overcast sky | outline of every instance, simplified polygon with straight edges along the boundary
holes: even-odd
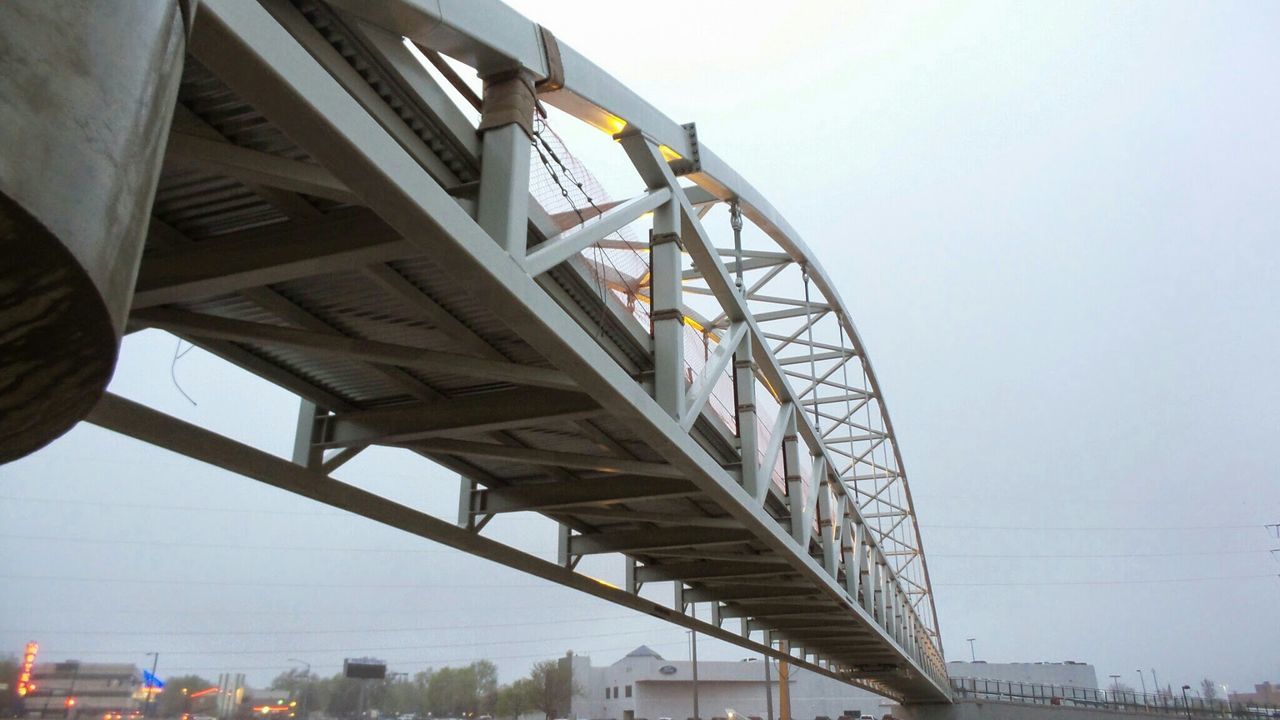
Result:
[[[933,4],[660,2],[629,5],[530,1],[513,3],[679,122],[697,121],[700,138],[780,208],[831,273],[871,353],[896,426],[923,531],[948,658],[967,660],[972,636],[979,660],[1086,661],[1136,687],[1139,667],[1176,686],[1208,676],[1235,689],[1280,677],[1280,568],[1264,524],[1280,522],[1280,375],[1274,370],[1280,343],[1280,93],[1280,5],[1272,3],[957,3]],[[43,658],[149,662],[143,653],[160,650],[160,674],[238,670],[263,683],[299,657],[327,675],[353,654],[381,656],[403,672],[488,656],[506,681],[523,674],[533,661],[573,649],[606,664],[642,642],[669,657],[685,657],[684,631],[84,425],[42,452],[0,469],[0,654],[40,640]],[[175,367],[192,407],[170,381],[175,339],[148,331],[127,340],[111,390],[282,455],[291,447],[297,400],[197,349]],[[447,517],[456,512],[457,478],[439,468],[391,451],[369,451],[338,475]],[[496,535],[547,555],[554,552],[553,530],[537,523],[495,526]],[[711,658],[742,658],[740,649],[705,641],[699,653]]]

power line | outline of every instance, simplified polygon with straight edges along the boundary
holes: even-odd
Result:
[[[1249,524],[1201,525],[1145,526],[1056,526],[1036,525],[1032,526],[978,525],[924,524],[919,525],[923,529],[1001,530],[1018,531],[1176,531],[1199,530],[1250,529],[1257,529],[1264,526],[1260,523]]]
[[[986,554],[964,553],[955,554],[945,553],[926,553],[931,558],[970,558],[993,559],[1073,559],[1144,558],[1233,555],[1256,554],[1267,553],[1269,550],[1254,549],[1252,550],[1193,551],[1158,553],[1113,553],[1091,554]]]
[[[531,589],[535,588],[550,589],[563,589],[555,583],[494,584],[465,584],[443,583],[420,584],[376,583],[328,583],[306,582],[242,581],[175,579],[157,578],[127,578],[68,576],[17,575],[4,574],[0,578],[11,579],[50,581],[140,584],[223,586],[308,588],[342,588],[411,589],[501,589],[514,588]]]
[[[72,504],[87,505],[95,507],[110,507],[207,512],[246,513],[255,514],[326,517],[340,517],[361,518],[362,516],[344,511],[334,512],[295,511],[179,505],[169,505],[134,503],[120,503],[21,496],[0,496],[0,500],[23,502],[48,503],[61,505]],[[1032,526],[921,524],[921,529],[942,529],[1028,531],[1167,531],[1249,529],[1266,528],[1264,523],[1242,524],[1148,526],[1056,526],[1036,525]]]
[[[205,549],[273,550],[384,554],[465,555],[462,551],[451,549],[430,549],[318,546],[299,546],[263,544],[210,543],[112,538],[96,538],[80,536],[40,536],[0,533],[1,538],[48,542],[70,542],[90,544],[118,544],[167,547],[187,547]],[[1068,558],[1142,558],[1252,554],[1266,553],[1268,550],[1252,549],[1251,550],[1191,551],[1155,553],[1052,554],[991,554],[969,553],[929,553],[928,557],[939,558],[1059,559]]]
[[[330,512],[316,511],[299,511],[247,508],[234,508],[206,506],[152,504],[148,503],[126,503],[91,500],[81,500],[61,498],[50,498],[26,496],[0,496],[0,500],[15,502],[27,502],[63,505],[86,505],[96,507],[104,507],[207,512],[217,512],[273,515],[364,518],[363,516],[345,511]]]
[[[546,653],[534,653],[517,655],[403,661],[388,661],[398,666],[427,667],[438,664],[467,663],[485,660],[495,661],[500,660],[511,660],[535,658],[546,658]],[[296,669],[297,665],[237,666],[220,666],[188,667],[167,667],[165,673],[204,671],[223,671],[240,672],[248,670],[283,670]],[[651,647],[685,647],[688,641],[682,640],[662,643],[645,643]],[[601,653],[633,649],[632,645],[597,648],[591,651]],[[341,669],[342,663],[324,664],[316,663],[311,667]],[[210,655],[236,655],[232,652],[222,653],[210,651]]]
[[[258,544],[210,543],[160,540],[144,540],[117,538],[95,538],[80,536],[42,536],[0,533],[0,538],[55,542],[74,542],[90,544],[118,544],[148,546],[185,547],[204,549],[288,550],[295,551],[350,552],[384,553],[389,554],[423,554],[440,555],[444,554],[465,555],[462,551],[447,549],[378,548],[370,547],[301,546]]]
[[[415,632],[445,630],[471,630],[516,627],[528,627],[529,621],[506,623],[456,624],[429,626],[390,628],[338,629],[316,630],[273,630],[264,634],[276,635],[297,634],[310,635],[329,634],[399,632]],[[164,636],[216,636],[263,635],[264,631],[231,631],[227,630],[205,631],[157,631],[149,629],[139,630],[46,630],[14,629],[0,629],[0,632],[23,632],[41,635],[135,635],[142,634]],[[635,618],[635,614],[543,621],[539,621],[538,625],[568,624],[601,621],[623,620]]]
[[[1061,586],[1155,584],[1194,582],[1251,579],[1280,577],[1275,574],[1255,574],[1251,575],[1213,576],[1140,580],[1108,580],[1001,582],[947,583],[931,583],[935,587],[985,587],[1008,586]]]
[[[507,639],[479,642],[473,640],[460,643],[435,643],[428,645],[356,646],[349,646],[325,648],[305,648],[277,646],[261,650],[236,650],[224,651],[216,649],[194,650],[162,649],[157,652],[167,655],[204,655],[209,654],[264,655],[287,653],[370,652],[416,650],[430,650],[438,648],[452,649],[490,645],[508,645],[541,643],[588,639],[599,637],[616,637],[641,634],[651,634],[655,632],[652,628],[608,633],[595,633],[583,635],[561,636],[516,640]],[[138,655],[157,651],[153,649],[107,650],[66,650],[60,652],[76,655]],[[276,633],[269,632],[258,633],[265,637]]]

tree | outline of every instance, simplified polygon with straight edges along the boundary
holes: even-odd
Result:
[[[188,702],[188,695],[212,687],[215,683],[197,675],[182,675],[166,679],[164,691],[159,694],[156,703],[156,712],[159,717],[180,717],[183,713],[191,712],[191,708]]]
[[[522,678],[517,680],[510,685],[501,687],[497,692],[495,707],[496,716],[500,718],[509,717],[513,720],[517,720],[520,715],[536,707],[538,696],[541,691],[540,687],[530,678]]]
[[[496,665],[489,660],[481,660],[472,663],[470,667],[474,670],[476,686],[476,709],[483,714],[490,714],[494,711],[496,703],[498,686]]]
[[[9,717],[18,715],[20,703],[16,690],[20,667],[18,660],[11,656],[0,658],[0,685],[7,685],[6,689],[0,691],[0,717]]]
[[[426,702],[429,711],[438,716],[461,717],[465,713],[480,714],[492,712],[496,701],[497,691],[497,668],[491,661],[481,660],[460,668],[446,667],[427,674]]]
[[[362,681],[348,678],[339,673],[332,677],[322,681],[324,705],[327,714],[336,717],[354,717],[359,711],[361,689],[360,685]]]
[[[291,699],[297,701],[301,714],[308,715],[325,707],[325,699],[322,683],[318,675],[299,668],[294,668],[280,674],[272,681],[271,688],[286,691]]]
[[[1210,678],[1203,678],[1201,682],[1201,694],[1205,701],[1211,702],[1217,699],[1217,686]]]
[[[547,720],[560,717],[567,717],[569,713],[571,698],[574,693],[570,663],[565,659],[539,661],[533,665],[529,677],[538,690],[535,696],[535,707],[544,713]]]

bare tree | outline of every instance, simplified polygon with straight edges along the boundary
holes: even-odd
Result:
[[[1217,699],[1217,686],[1210,678],[1204,678],[1201,682],[1201,694],[1205,701],[1213,701]]]

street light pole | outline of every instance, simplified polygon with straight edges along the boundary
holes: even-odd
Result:
[[[153,657],[153,662],[149,680],[147,686],[147,696],[144,717],[154,717],[154,707],[153,707],[155,691],[155,684],[158,680],[156,675],[159,653],[157,652],[150,652],[145,654]]]
[[[1111,689],[1112,695],[1112,703],[1119,705],[1119,684],[1118,680],[1121,675],[1113,674],[1108,676],[1114,681]]]
[[[1136,670],[1139,675],[1144,697],[1144,705],[1145,703],[1145,698],[1147,691],[1144,678],[1142,669],[1140,668]]]
[[[969,643],[971,651],[971,661],[976,663],[976,655],[974,649],[974,643],[976,639],[972,637],[967,639],[968,644]]]
[[[694,720],[700,720],[699,709],[697,648],[696,639],[696,631],[690,630],[692,677],[692,683],[693,716]]]
[[[1187,696],[1187,691],[1191,687],[1188,685],[1183,685],[1181,689],[1182,689],[1182,694],[1184,701],[1184,709],[1187,716],[1189,719],[1191,716],[1189,702]]]
[[[304,720],[307,716],[307,697],[309,693],[311,680],[311,666],[309,662],[302,660],[289,657],[288,662],[301,664],[305,666],[305,675],[299,712]]]
[[[772,658],[766,654],[763,656],[764,664],[765,690],[766,700],[766,714],[767,720],[774,720],[771,668]],[[769,644],[772,649],[772,641],[769,639]]]

